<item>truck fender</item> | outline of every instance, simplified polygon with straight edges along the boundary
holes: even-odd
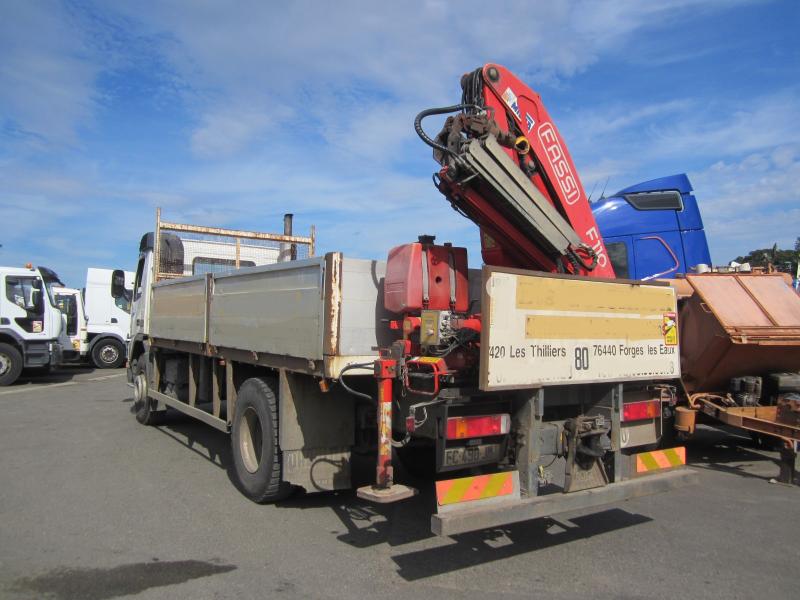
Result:
[[[150,343],[148,338],[142,334],[138,334],[126,344],[127,355],[128,361],[128,365],[126,370],[128,383],[133,383],[133,378],[132,365],[139,357],[150,350]]]
[[[22,352],[24,348],[24,340],[13,330],[4,328],[0,328],[0,342],[8,343],[14,345]]]
[[[91,353],[94,346],[101,340],[111,338],[118,340],[122,344],[127,347],[126,340],[120,336],[112,333],[103,333],[96,336],[88,343],[87,354]]]

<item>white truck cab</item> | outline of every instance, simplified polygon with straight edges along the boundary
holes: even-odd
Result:
[[[12,384],[19,376],[23,368],[47,368],[59,364],[62,359],[62,344],[66,335],[65,319],[55,302],[54,289],[63,286],[56,273],[46,268],[27,265],[23,268],[0,267],[0,386]]]
[[[100,368],[116,368],[122,366],[126,357],[125,347],[129,338],[131,326],[131,304],[134,273],[129,271],[94,268],[88,268],[84,296],[86,315],[88,319],[87,328],[87,353],[94,365]],[[114,274],[118,274],[124,281],[121,294],[116,297],[112,296],[112,282]]]

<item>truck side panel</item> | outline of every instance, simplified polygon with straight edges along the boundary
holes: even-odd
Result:
[[[389,328],[381,320],[395,317],[384,309],[382,281],[385,275],[386,263],[382,261],[342,258],[340,333],[336,354],[344,356],[378,356],[376,347],[387,346],[391,343]]]
[[[311,360],[321,360],[323,356],[324,257],[241,270],[233,273],[214,276],[213,296],[210,304],[209,329],[209,343],[214,346],[246,350],[252,352],[291,356]]]
[[[190,278],[162,282],[153,288],[151,322],[151,336],[158,338],[200,343],[206,343],[206,294],[207,282],[204,275]]]

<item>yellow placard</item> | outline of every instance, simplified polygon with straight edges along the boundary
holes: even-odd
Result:
[[[676,313],[667,313],[663,315],[662,331],[665,344],[671,346],[677,345],[678,341],[678,331],[676,317]]]
[[[607,340],[611,339],[632,341],[649,340],[659,340],[662,335],[662,323],[661,319],[595,317],[573,316],[528,315],[526,319],[525,335],[527,339],[542,339],[551,340],[572,339],[581,340],[589,338],[599,340]]]
[[[516,305],[517,309],[534,310],[552,310],[578,312],[624,313],[646,315],[661,315],[674,309],[674,293],[671,288],[662,286],[648,286],[592,281],[537,277],[519,277],[517,282]]]

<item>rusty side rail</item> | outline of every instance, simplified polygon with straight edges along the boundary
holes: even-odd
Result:
[[[312,245],[314,241],[313,234],[309,237],[279,234],[266,233],[242,230],[236,230],[176,223],[160,221],[160,229],[214,235],[218,235],[246,239],[253,239],[289,243],[295,243]]]
[[[156,208],[156,223],[154,239],[154,280],[158,281],[183,277],[184,273],[166,272],[161,269],[162,242],[161,238],[162,232],[178,232],[229,238],[235,241],[235,269],[240,268],[241,248],[241,240],[257,240],[263,242],[273,242],[290,246],[292,259],[295,259],[297,245],[306,246],[308,249],[307,258],[315,257],[316,235],[315,225],[310,225],[310,236],[299,236],[291,234],[291,224],[287,233],[280,234],[195,225],[163,221],[161,217],[161,208]]]
[[[724,397],[716,395],[695,394],[690,403],[703,413],[725,424],[744,429],[778,437],[794,443],[800,443],[800,426],[779,422],[777,415],[777,406],[757,406],[753,407],[725,406],[715,401]]]

